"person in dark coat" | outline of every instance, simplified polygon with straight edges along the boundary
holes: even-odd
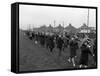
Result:
[[[32,39],[32,32],[30,31],[26,31],[26,34],[31,41]]]
[[[41,46],[43,46],[44,48],[45,42],[45,35],[40,35],[39,41],[40,41]]]
[[[32,39],[34,39],[35,35],[33,31],[32,34]]]
[[[76,52],[78,48],[78,44],[77,39],[76,41],[74,37],[72,37],[69,43],[70,49],[70,58],[67,60],[70,62],[72,62],[74,67],[76,66],[75,60],[76,56]]]
[[[89,54],[92,55],[92,52],[90,50],[90,46],[88,42],[89,41],[84,41],[81,47],[80,46],[81,50],[81,52],[80,63],[79,61],[80,65],[80,69],[82,67],[86,68],[88,66],[89,56],[88,58]]]
[[[94,61],[94,65],[97,65],[97,46],[96,39],[94,40],[93,49],[93,55]]]
[[[30,32],[29,35],[29,39],[32,40],[33,39],[32,34],[32,32]]]
[[[49,46],[49,38],[48,34],[45,38],[45,46],[48,50]]]
[[[61,52],[63,47],[64,42],[62,38],[60,36],[58,37],[57,38],[56,42],[57,46],[58,50],[59,48],[59,58],[61,56]]]
[[[29,31],[25,31],[25,33],[28,37],[30,34],[30,32]]]
[[[48,43],[48,47],[50,50],[50,52],[52,52],[55,46],[54,45],[54,37],[53,36],[49,36],[48,40],[49,38]]]
[[[69,43],[69,39],[66,37],[64,37],[63,40],[64,41],[63,50],[63,52],[65,48],[68,48]]]

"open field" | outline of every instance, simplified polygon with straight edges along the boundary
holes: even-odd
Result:
[[[70,53],[69,50],[70,52],[69,48],[67,48],[63,51],[62,52],[61,57],[58,57],[58,50],[56,47],[53,51],[53,53],[49,52],[49,50],[44,47],[40,46],[39,44],[35,44],[34,41],[33,39],[33,41],[28,39],[28,38],[25,34],[24,36],[24,32],[22,31],[20,31],[19,34],[19,56],[20,62],[19,60],[20,67],[20,71],[29,71],[44,70],[59,69],[67,69],[74,68],[71,63],[68,62],[68,58],[70,54],[68,53]],[[75,68],[77,68],[78,67],[79,57],[80,59],[80,54],[81,54],[80,50],[77,50],[77,58],[74,60],[76,60],[76,64],[77,66]],[[89,67],[92,67],[93,63],[93,60],[91,56],[90,55],[89,61],[90,59],[89,63]]]

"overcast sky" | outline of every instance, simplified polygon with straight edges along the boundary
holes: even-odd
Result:
[[[30,26],[29,25],[32,27],[38,27],[45,24],[46,25],[48,26],[50,23],[53,27],[54,25],[54,19],[56,22],[56,26],[58,26],[58,24],[62,24],[64,21],[64,27],[68,26],[69,22],[70,23],[75,27],[77,28],[81,26],[82,26],[83,23],[86,23],[87,25],[87,21],[88,9],[84,8],[78,8],[62,7],[56,7],[46,6],[42,6],[26,5],[20,5],[19,9],[19,13],[20,17],[19,15],[20,28],[22,29],[26,29]],[[96,10],[94,9],[89,9],[89,26],[95,27],[96,25]]]

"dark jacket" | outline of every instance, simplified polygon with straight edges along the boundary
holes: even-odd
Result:
[[[76,40],[72,40],[69,42],[70,48],[70,57],[75,57],[76,55],[76,51],[78,48],[78,44]]]
[[[88,46],[84,44],[82,44],[81,49],[81,53],[80,64],[84,65],[88,65],[89,58],[89,54],[92,55],[92,54]]]

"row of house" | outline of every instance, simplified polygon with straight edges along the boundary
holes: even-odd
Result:
[[[50,24],[48,27],[44,25],[38,28],[33,28],[34,31],[38,31],[42,32],[40,31],[45,32],[67,32],[78,33],[76,32],[81,33],[92,33],[90,32],[95,33],[96,33],[96,27],[89,27],[85,24],[84,23],[81,27],[77,28],[76,28],[70,24],[64,28],[60,23],[59,26],[55,27],[52,27]]]

